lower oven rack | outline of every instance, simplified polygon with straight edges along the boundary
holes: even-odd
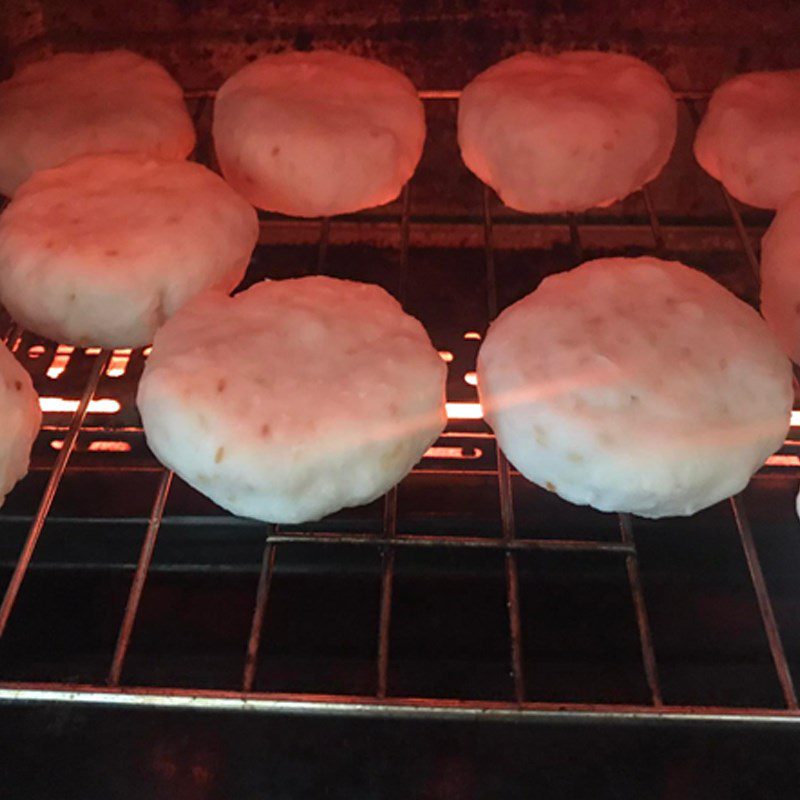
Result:
[[[640,567],[635,522],[629,515],[618,515],[618,537],[611,540],[568,537],[520,537],[515,519],[514,472],[477,416],[475,401],[455,403],[452,423],[436,447],[466,438],[493,452],[493,466],[480,472],[496,482],[499,516],[496,536],[471,532],[405,532],[398,529],[398,488],[383,497],[379,530],[342,530],[332,526],[286,531],[267,525],[247,641],[242,642],[241,678],[237,689],[198,686],[136,685],[125,681],[125,666],[153,556],[174,482],[172,473],[152,464],[147,468],[158,472],[155,493],[124,606],[104,681],[90,682],[0,678],[0,701],[69,702],[301,713],[519,720],[532,719],[632,721],[659,720],[783,723],[800,721],[796,689],[743,496],[730,498],[730,507],[782,702],[775,707],[672,703],[665,700]],[[405,549],[443,549],[492,551],[502,558],[511,696],[505,700],[396,695],[392,692],[389,677],[396,556]],[[603,554],[624,564],[648,697],[644,703],[538,700],[529,695],[523,647],[518,558],[522,553]],[[376,550],[380,557],[378,619],[374,645],[375,691],[368,694],[267,691],[254,688],[259,657],[265,645],[265,620],[279,553],[292,546],[310,544],[332,548],[364,547]],[[82,436],[123,435],[142,436],[138,425],[94,423],[98,386],[119,358],[142,361],[142,354],[89,350],[82,393],[69,407],[69,422],[45,423],[45,431],[60,442],[49,476],[31,520],[3,509],[0,522],[29,523],[0,604],[0,637],[8,627],[53,505]],[[264,230],[317,240],[313,271],[326,272],[329,250],[340,228],[345,236],[357,239],[365,228],[396,247],[396,297],[404,301],[411,281],[412,186],[405,187],[397,218],[387,220],[370,216],[308,222],[288,222],[269,216],[262,222]],[[483,288],[487,320],[496,316],[500,307],[495,240],[500,224],[523,242],[537,236],[547,236],[553,227],[566,232],[573,264],[582,260],[589,223],[574,214],[553,221],[528,218],[509,224],[495,220],[492,192],[483,186],[482,220],[461,221],[457,240],[482,238],[485,274]],[[602,222],[596,230],[610,239],[648,241],[651,253],[667,253],[669,240],[681,237],[682,230],[661,224],[648,186],[641,193],[646,222]],[[719,186],[743,264],[757,275],[758,263],[751,236],[733,199]],[[426,470],[453,482],[476,472],[447,462],[447,467]],[[23,347],[25,332],[10,324],[4,339],[14,352]],[[457,92],[421,93],[427,103],[453,102]],[[699,96],[688,95],[680,98],[696,121]],[[208,93],[196,99],[198,118],[208,111]],[[231,518],[209,517],[203,523],[231,522]],[[211,152],[207,141],[197,152],[201,158]],[[127,467],[107,467],[106,471],[118,470],[123,481]],[[87,499],[86,518],[92,517],[91,499]],[[684,234],[698,234],[687,225]]]

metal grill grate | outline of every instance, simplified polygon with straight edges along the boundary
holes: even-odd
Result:
[[[416,471],[448,482],[478,475],[496,481],[499,515],[499,535],[462,530],[404,532],[398,526],[398,488],[392,489],[383,500],[379,530],[341,529],[334,526],[285,530],[267,525],[248,639],[242,642],[242,668],[238,689],[131,685],[125,682],[126,662],[154,553],[174,482],[172,473],[118,456],[120,460],[97,469],[124,476],[141,469],[159,470],[155,495],[104,681],[56,683],[29,678],[0,681],[0,699],[141,704],[324,713],[457,716],[496,718],[558,717],[620,719],[642,718],[752,721],[800,721],[796,691],[743,497],[731,498],[730,505],[782,699],[780,708],[667,703],[664,698],[636,545],[636,522],[627,515],[619,515],[617,540],[555,535],[547,537],[519,536],[515,519],[514,472],[480,421],[453,421],[437,446],[443,449],[445,467],[424,465]],[[508,651],[513,696],[506,700],[400,696],[390,691],[391,637],[397,553],[408,548],[492,552],[502,556]],[[624,561],[649,700],[641,703],[593,703],[553,700],[541,701],[531,696],[526,682],[519,566],[521,553],[554,552],[571,557],[589,553]],[[378,613],[375,639],[374,694],[292,693],[254,689],[260,656],[265,646],[265,623],[277,566],[287,549],[305,545],[372,548],[380,554]],[[43,436],[53,449],[60,442],[48,479],[17,556],[0,608],[0,637],[6,631],[60,486],[73,462],[81,437],[109,443],[96,449],[101,453],[142,438],[138,424],[109,424],[94,417],[91,404],[106,376],[140,370],[144,354],[89,351],[82,354],[85,384],[67,425],[47,418]],[[396,241],[395,295],[403,302],[412,283],[410,235],[413,187],[405,187],[396,221],[387,223],[370,216],[319,222],[314,267],[321,273],[328,267],[331,239],[338,226],[384,226],[383,236]],[[500,282],[496,262],[494,200],[489,188],[482,188],[482,234],[485,259],[485,300],[487,320],[495,317],[500,307]],[[649,229],[650,252],[667,252],[667,237],[648,187],[641,194],[645,223],[604,223],[606,229],[623,238],[635,228],[639,242]],[[572,215],[559,220],[524,219],[525,233],[534,238],[545,226],[567,229],[571,262],[583,260],[585,221]],[[757,276],[758,264],[750,236],[735,203],[722,188],[722,195],[744,260]],[[57,353],[51,345],[31,344],[22,330],[10,326],[5,338],[11,349],[31,359]],[[422,93],[428,103],[452,102],[457,92]],[[79,519],[93,517],[93,497],[84,497]],[[7,525],[28,519],[6,508],[0,517]],[[696,96],[681,98],[696,122]],[[197,102],[198,119],[208,112],[207,94]],[[210,515],[201,522],[233,524],[230,518]],[[198,157],[208,161],[208,142],[199,147]],[[263,226],[289,224],[267,217]],[[72,369],[65,361],[53,374]],[[680,533],[681,521],[675,521],[672,527]],[[452,447],[462,460],[450,457]]]

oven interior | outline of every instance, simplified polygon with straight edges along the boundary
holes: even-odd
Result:
[[[3,318],[4,339],[32,375],[46,412],[29,473],[0,509],[0,700],[17,703],[72,703],[420,719],[725,722],[767,724],[800,720],[793,674],[800,670],[800,548],[794,504],[800,470],[800,422],[742,495],[689,518],[653,522],[575,507],[523,480],[503,458],[480,414],[474,382],[475,355],[491,318],[550,275],[597,256],[653,253],[699,267],[751,304],[757,302],[757,245],[770,215],[740,206],[694,164],[690,144],[709,92],[722,75],[758,66],[781,68],[798,59],[786,45],[800,18],[791,6],[774,2],[783,28],[765,10],[732,12],[722,1],[695,12],[678,3],[619,6],[611,16],[598,3],[550,4],[537,16],[512,3],[450,13],[434,4],[386,4],[379,13],[365,4],[153,2],[77,4],[23,1],[11,4],[2,64],[9,68],[53,49],[96,49],[124,45],[160,59],[183,82],[200,137],[194,158],[214,167],[209,128],[214,89],[226,73],[260,53],[285,47],[343,47],[400,65],[423,90],[429,135],[420,169],[395,204],[318,222],[261,214],[261,236],[245,282],[315,273],[374,282],[390,291],[423,323],[448,366],[448,429],[409,477],[380,501],[308,525],[277,527],[229,516],[160,466],[145,447],[133,396],[148,351],[74,349],[39,339]],[[454,141],[458,88],[485,65],[523,47],[596,46],[635,51],[666,71],[680,99],[680,134],[669,166],[646,189],[607,209],[566,216],[531,216],[509,211],[462,166]]]

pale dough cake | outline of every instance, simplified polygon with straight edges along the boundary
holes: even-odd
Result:
[[[0,300],[19,323],[45,337],[77,346],[139,347],[150,343],[158,326],[194,294],[214,286],[231,291],[243,277],[258,236],[257,212],[216,174],[195,162],[162,159],[138,154],[109,154],[78,157],[59,167],[37,173],[21,187],[0,218]]]
[[[677,120],[676,103],[666,80],[652,67],[633,57],[605,52],[577,51],[548,56],[527,51],[496,64],[477,76],[462,92],[458,113],[458,140],[465,165],[496,192],[507,206],[524,212],[539,213],[582,211],[595,206],[607,206],[635,191],[657,176],[669,158],[675,140]]]
[[[190,302],[158,332],[137,396],[148,444],[158,459],[206,496],[235,514],[276,523],[296,523],[316,519],[342,508],[366,503],[383,494],[409,471],[440,433],[446,421],[444,395],[446,368],[419,321],[405,314],[394,299],[377,286],[321,277],[262,282],[232,298],[210,291]]]
[[[791,366],[759,314],[707,276],[682,264],[645,257],[600,259],[544,280],[534,292],[505,310],[492,325],[480,351],[477,368],[480,397],[486,417],[507,456],[526,478],[577,504],[587,504],[604,511],[629,512],[647,517],[688,515],[740,491],[768,456],[781,446],[788,428],[793,395]]]
[[[0,429],[0,507],[11,489],[28,471],[31,448],[41,425],[41,413],[37,394],[34,390],[30,376],[2,343],[0,343],[0,418],[2,422]]]
[[[800,194],[796,194],[778,210],[761,243],[760,288],[760,307],[763,315],[777,336],[785,351],[793,361],[800,364]]]
[[[713,93],[695,139],[694,150],[698,163],[713,177],[721,181],[730,194],[748,205],[769,209],[779,208],[794,192],[800,191],[800,70],[756,72],[739,75],[722,84]]]
[[[0,84],[0,192],[9,196],[35,171],[58,165],[75,156],[103,152],[142,152],[167,158],[186,158],[196,144],[194,128],[184,102],[182,89],[159,64],[129,51],[116,50],[96,53],[61,53],[19,69],[12,78]]]
[[[402,73],[379,62],[340,53],[319,51],[307,53],[294,52],[262,57],[230,77],[219,90],[214,107],[213,134],[216,154],[224,176],[242,195],[259,208],[301,217],[330,216],[383,204],[395,199],[414,171],[421,155],[425,136],[424,110],[413,85]]]

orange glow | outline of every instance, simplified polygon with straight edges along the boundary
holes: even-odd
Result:
[[[473,386],[477,386],[477,374],[473,371],[469,371],[464,376],[464,381],[469,385]]]
[[[114,350],[106,370],[107,377],[120,377],[124,375],[127,369],[131,356],[132,349],[128,348]]]
[[[796,455],[792,455],[776,454],[768,458],[766,462],[766,466],[777,467],[796,467],[800,466],[800,458]]]
[[[95,440],[88,445],[88,451],[95,452],[129,452],[132,446],[127,442],[119,440]],[[50,441],[50,445],[52,449],[59,451],[63,448],[64,441],[60,439]]]
[[[146,346],[143,351],[143,355],[145,358],[149,356],[152,351],[152,346]]]
[[[454,361],[454,356],[452,352],[442,350],[444,351],[439,351],[439,355],[441,359],[447,363]]]
[[[473,331],[465,332],[463,338],[466,340],[481,340],[481,336],[480,333]]]
[[[86,355],[95,356],[100,354],[101,352],[101,348],[97,347],[89,347],[85,349],[85,351]]]
[[[131,445],[127,442],[119,440],[95,440],[89,444],[88,450],[92,452],[129,452],[131,449]]]
[[[79,401],[77,400],[68,400],[64,398],[44,396],[46,397],[40,397],[39,401],[41,410],[46,413],[73,413],[77,410]],[[118,412],[121,407],[120,403],[116,400],[111,398],[98,398],[90,401],[88,409],[88,413],[111,414]]]
[[[480,458],[484,452],[479,448],[471,448],[471,452],[465,453],[463,447],[455,447],[433,446],[428,449],[424,455],[425,458],[442,459],[449,459],[472,460]]]
[[[41,345],[32,345],[28,350],[28,357],[32,359],[36,359],[45,353],[45,347]]]
[[[474,402],[469,403],[465,402],[446,402],[446,411],[449,419],[482,419],[483,415],[482,409],[480,403]]]
[[[58,345],[53,359],[46,372],[47,377],[54,380],[59,378],[66,369],[69,363],[71,356],[74,351],[74,347],[67,345]]]

